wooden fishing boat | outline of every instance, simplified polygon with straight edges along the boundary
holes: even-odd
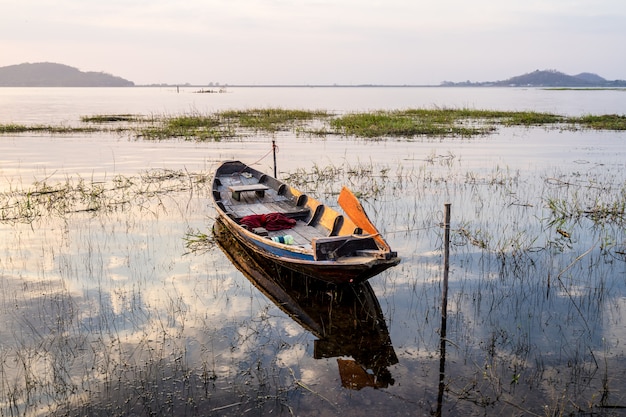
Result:
[[[217,168],[212,184],[213,198],[218,217],[222,219],[227,228],[246,246],[260,255],[294,271],[326,281],[340,284],[362,282],[399,263],[400,259],[372,224],[359,201],[350,190],[344,187],[339,195],[338,202],[343,214],[275,178],[254,169],[238,161],[226,161]]]
[[[369,282],[363,282],[351,285],[334,285],[291,270],[261,256],[257,252],[242,244],[226,226],[222,219],[217,219],[214,225],[213,230],[215,241],[237,269],[260,291],[271,301],[304,329],[316,337],[313,343],[313,355],[314,359],[336,358],[343,387],[351,389],[360,389],[365,387],[384,388],[395,383],[388,367],[398,363],[398,359],[392,344],[380,304]]]

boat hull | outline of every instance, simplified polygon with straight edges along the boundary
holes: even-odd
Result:
[[[347,261],[316,261],[312,255],[296,252],[283,248],[277,248],[271,245],[263,239],[252,236],[238,225],[234,224],[231,219],[225,216],[220,216],[219,219],[240,243],[250,250],[263,257],[295,272],[330,283],[340,284],[359,283],[379,274],[385,270],[396,265],[400,262],[400,258],[384,259],[369,259]]]

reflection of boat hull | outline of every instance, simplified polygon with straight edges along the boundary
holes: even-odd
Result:
[[[345,204],[344,210],[356,220],[344,215],[291,187],[238,161],[226,161],[217,169],[213,181],[213,197],[218,217],[222,218],[225,225],[246,246],[259,255],[294,271],[333,283],[361,282],[399,263],[399,258],[376,231],[359,204]],[[277,229],[267,226],[270,218],[280,220],[282,226],[289,223],[288,229]],[[289,244],[275,240],[290,235]],[[346,189],[341,191],[345,197],[354,196]],[[350,197],[339,201],[354,202]]]
[[[307,330],[314,334],[318,339],[314,341],[314,355],[315,359],[351,356],[354,360],[338,359],[341,376],[345,386],[351,388],[360,388],[364,386],[384,387],[393,382],[387,367],[398,362],[387,329],[378,300],[369,283],[365,282],[347,286],[336,286],[295,272],[277,263],[271,262],[243,244],[236,234],[231,233],[221,220],[217,220],[214,227],[214,234],[220,247],[233,263],[252,283],[281,309]],[[360,373],[354,370],[361,369]]]

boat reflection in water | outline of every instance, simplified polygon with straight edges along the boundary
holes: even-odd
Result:
[[[283,311],[318,338],[314,343],[314,359],[337,357],[338,365],[342,384],[345,388],[360,389],[365,387],[384,388],[395,383],[387,367],[398,363],[378,300],[373,290],[368,282],[342,286],[333,285],[295,272],[254,254],[238,241],[234,235],[225,227],[221,221],[217,220],[214,226],[214,235],[218,244],[231,261],[251,282]]]

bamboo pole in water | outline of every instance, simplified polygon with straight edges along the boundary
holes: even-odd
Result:
[[[440,342],[440,361],[438,395],[436,416],[441,417],[442,413],[443,397],[445,386],[445,367],[446,345],[447,310],[448,288],[449,262],[450,228],[450,221],[451,203],[445,203],[444,228],[444,266],[442,290],[441,315]]]
[[[274,171],[274,178],[277,178],[277,168],[276,155],[276,151],[277,147],[276,144],[275,139],[272,139],[272,149],[273,153]]]

